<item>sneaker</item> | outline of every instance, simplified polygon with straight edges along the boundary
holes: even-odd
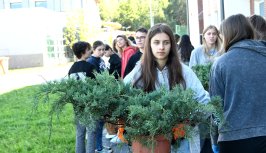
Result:
[[[117,135],[111,139],[110,142],[113,143],[118,144],[119,143],[123,143],[118,137]]]
[[[104,146],[102,147],[106,150],[111,150],[112,148],[108,146]]]
[[[110,139],[115,137],[117,135],[111,135],[107,133],[105,136],[107,139]]]
[[[114,151],[105,149],[100,150],[100,151],[96,149],[95,152],[96,153],[112,153]]]

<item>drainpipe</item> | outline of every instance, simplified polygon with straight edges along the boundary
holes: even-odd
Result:
[[[224,0],[220,0],[220,5],[221,17],[221,21],[223,21],[225,17],[224,12]]]

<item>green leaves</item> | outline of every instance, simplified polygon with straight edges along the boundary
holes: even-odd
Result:
[[[42,101],[46,103],[50,102],[52,105],[51,114],[55,113],[60,114],[64,107],[67,103],[71,103],[73,105],[76,116],[81,122],[89,127],[94,128],[95,124],[94,125],[95,120],[108,119],[108,121],[116,122],[117,118],[126,116],[128,102],[128,98],[142,93],[142,91],[138,89],[132,89],[132,87],[123,83],[123,82],[119,80],[115,80],[114,76],[110,75],[107,71],[100,74],[96,73],[96,79],[87,78],[84,80],[67,79],[63,79],[58,81],[52,81],[42,85],[38,94],[37,102]],[[49,96],[54,96],[57,98],[50,99]]]
[[[126,137],[130,140],[138,140],[143,137],[139,136],[146,136],[145,138],[146,140],[148,136],[152,141],[154,137],[159,135],[163,135],[170,139],[172,138],[172,129],[178,124],[185,124],[186,137],[190,137],[194,134],[191,130],[196,124],[205,122],[208,123],[207,118],[214,112],[218,113],[217,118],[222,119],[221,107],[217,103],[221,100],[218,98],[214,99],[208,104],[204,104],[197,102],[194,98],[194,92],[191,90],[184,90],[177,86],[170,91],[165,90],[167,89],[162,89],[140,95],[137,97],[130,97],[129,100],[130,104],[128,107],[128,114],[125,127],[127,132]]]
[[[212,64],[210,63],[206,65],[197,65],[192,67],[192,69],[195,73],[201,82],[204,88],[204,89],[208,91],[209,85],[209,81],[210,71]]]
[[[95,74],[96,78],[92,79],[88,78],[84,80],[65,79],[58,81],[49,82],[43,85],[38,95],[42,99],[46,102],[52,103],[51,113],[60,113],[67,103],[71,103],[74,107],[76,118],[90,128],[94,128],[96,120],[104,119],[106,121],[116,123],[119,119],[125,121],[125,128],[127,132],[126,137],[129,140],[134,140],[143,135],[150,137],[152,141],[154,137],[158,135],[163,135],[170,139],[172,138],[172,130],[177,124],[184,123],[186,131],[186,136],[192,136],[190,129],[191,128],[198,123],[205,122],[213,112],[217,118],[217,120],[222,121],[222,109],[219,98],[214,99],[208,104],[201,104],[194,99],[194,92],[191,90],[184,90],[179,86],[174,87],[173,89],[169,91],[164,88],[152,92],[146,93],[139,89],[135,89],[129,85],[125,85],[121,80],[115,80],[114,76],[109,74],[107,71],[100,74]],[[53,96],[56,98],[49,99],[49,96]]]

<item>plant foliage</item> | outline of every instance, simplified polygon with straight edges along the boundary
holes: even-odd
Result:
[[[108,122],[117,122],[122,119],[125,123],[126,135],[127,140],[131,141],[140,139],[140,136],[146,136],[146,138],[142,140],[153,144],[154,136],[163,135],[170,140],[173,136],[172,130],[177,124],[185,124],[186,137],[190,137],[192,135],[191,128],[197,124],[205,121],[210,115],[214,113],[219,121],[222,121],[222,111],[219,98],[215,98],[209,104],[204,104],[197,102],[194,98],[194,92],[191,90],[184,90],[177,86],[170,91],[169,91],[164,88],[152,92],[146,93],[139,89],[135,89],[129,85],[125,85],[121,80],[117,80],[107,72],[104,72],[100,74],[95,74],[96,78],[95,79],[87,78],[83,80],[65,79],[58,81],[49,82],[41,86],[38,96],[46,102],[51,102],[52,104],[51,114],[61,112],[67,103],[71,103],[74,107],[76,118],[89,127],[94,128],[96,120],[104,120]],[[58,98],[49,99],[50,96],[54,96]]]
[[[70,78],[57,81],[52,81],[42,85],[40,91],[37,95],[38,97],[35,106],[42,100],[46,103],[48,102],[52,103],[52,108],[50,112],[52,114],[54,113],[59,114],[67,103],[71,103],[73,105],[76,116],[76,119],[80,120],[83,124],[94,129],[95,121],[104,119],[109,122],[116,122],[116,118],[123,118],[126,114],[126,109],[128,104],[128,98],[132,96],[136,96],[142,93],[142,91],[138,89],[133,89],[130,85],[126,85],[121,81],[115,79],[113,75],[111,75],[107,72],[100,73],[102,74],[96,73],[96,79],[87,78],[84,80],[78,80]],[[54,96],[58,98],[50,99],[50,96]]]
[[[128,118],[127,117],[126,126],[127,136],[129,140],[137,140],[145,144],[149,146],[149,145],[154,143],[154,138],[159,135],[163,135],[170,140],[171,140],[173,136],[172,132],[173,128],[180,124],[184,124],[185,133],[185,137],[191,137],[193,134],[193,128],[196,124],[200,123],[205,122],[207,123],[207,119],[211,114],[215,113],[220,120],[224,120],[222,118],[221,110],[220,99],[216,97],[212,99],[210,103],[204,104],[197,102],[194,98],[194,92],[191,90],[184,90],[177,86],[170,91],[164,89],[158,90],[136,97],[131,97],[129,100],[130,102]],[[146,136],[144,139],[140,136]],[[149,141],[146,141],[148,137]]]
[[[210,71],[212,64],[210,63],[206,65],[197,65],[192,67],[193,72],[194,71],[201,82],[205,90],[208,90],[209,88],[209,81]]]

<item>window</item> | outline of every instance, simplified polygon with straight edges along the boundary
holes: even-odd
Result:
[[[54,41],[50,38],[48,36],[47,41],[47,45],[48,57],[50,58],[54,58],[55,57],[54,48]]]
[[[22,2],[12,2],[14,3],[10,3],[10,8],[13,9],[22,8]]]
[[[264,9],[264,2],[261,2],[259,5],[260,11],[260,15],[263,16],[264,16],[264,12],[265,14]]]
[[[35,7],[40,7],[47,8],[47,1],[35,1]]]

